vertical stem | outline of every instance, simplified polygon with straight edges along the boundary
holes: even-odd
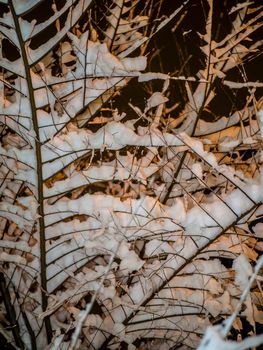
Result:
[[[5,307],[10,324],[10,328],[12,331],[15,342],[15,344],[20,348],[25,350],[25,346],[22,340],[20,335],[20,331],[18,322],[16,318],[15,310],[12,304],[10,295],[9,290],[6,286],[4,275],[3,273],[0,273],[0,292],[1,292]]]
[[[24,65],[27,83],[28,85],[29,99],[31,107],[32,119],[34,131],[36,136],[35,141],[35,147],[37,166],[38,197],[39,207],[38,206],[39,222],[40,252],[40,260],[41,270],[40,274],[41,282],[42,308],[44,312],[47,308],[48,303],[47,294],[46,262],[45,232],[44,217],[44,206],[43,185],[42,162],[41,147],[39,135],[39,131],[37,117],[37,111],[35,102],[34,91],[30,72],[30,68],[27,56],[26,50],[21,31],[18,18],[16,14],[15,9],[13,5],[12,0],[8,0],[15,25],[17,37],[20,45],[21,55]],[[48,316],[44,320],[47,336],[48,343],[50,343],[52,338],[52,330],[50,320]]]

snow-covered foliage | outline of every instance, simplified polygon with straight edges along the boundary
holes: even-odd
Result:
[[[0,0],[0,120],[1,140],[0,263],[1,323],[0,342],[7,342],[22,349],[189,349],[196,348],[203,349],[243,349],[260,344],[263,337],[256,337],[258,325],[263,325],[261,261],[255,265],[262,252],[263,205],[262,140],[263,131],[262,82],[247,79],[246,63],[253,65],[262,48],[262,41],[257,38],[258,29],[262,26],[262,7],[256,3],[240,1],[229,9],[217,8],[213,0],[176,2],[171,6],[169,1],[85,0],[43,1]],[[197,68],[187,65],[192,56],[191,50],[185,54],[174,47],[174,73],[164,65],[166,58],[155,42],[165,44],[159,36],[163,33],[181,33],[182,42],[195,32],[199,55]],[[198,7],[203,8],[198,31],[188,23],[188,30],[182,32],[181,26]],[[226,339],[230,329],[242,336],[245,322],[251,326],[250,337],[239,343]],[[218,96],[232,103],[225,114],[218,112]],[[217,18],[219,12],[231,18],[231,25],[223,30]],[[239,98],[239,89],[243,91],[241,104],[230,100]],[[157,56],[160,69],[154,69]]]

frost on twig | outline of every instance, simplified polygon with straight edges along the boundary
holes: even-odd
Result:
[[[209,327],[206,331],[201,343],[198,348],[198,350],[212,350],[217,349],[238,350],[247,349],[259,346],[263,343],[263,335],[249,337],[240,342],[229,341],[223,340],[227,336],[233,324],[233,323],[250,291],[252,285],[256,279],[263,265],[263,255],[259,258],[253,272],[251,271],[251,267],[244,256],[241,256],[236,259],[236,263],[235,268],[238,276],[237,277],[241,287],[242,293],[240,300],[231,316],[224,320],[222,324],[213,327]]]

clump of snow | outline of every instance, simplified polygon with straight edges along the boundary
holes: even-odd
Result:
[[[151,96],[147,101],[147,105],[145,111],[146,112],[152,108],[159,106],[159,105],[164,103],[168,101],[168,97],[167,99],[161,92],[156,92],[151,95]]]
[[[219,143],[218,147],[219,151],[223,152],[227,152],[234,149],[236,147],[240,144],[240,141],[235,139],[233,139],[229,137],[225,137],[223,141]]]
[[[128,246],[127,242],[122,241],[121,243],[117,254],[118,254],[121,260],[120,266],[120,270],[127,270],[130,272],[138,270],[143,266],[144,262],[144,261],[139,258],[135,251],[129,249],[129,244]]]
[[[151,72],[147,72],[139,75],[138,80],[140,82],[146,82],[151,80],[162,79],[160,80],[165,80],[170,78],[170,76],[166,74],[160,73]]]
[[[260,125],[261,137],[263,140],[263,110],[262,108],[259,112],[258,110],[257,116],[258,114],[259,122],[260,122],[259,125]]]
[[[191,166],[191,170],[193,173],[197,178],[202,179],[203,175],[203,167],[201,162],[197,162],[195,163]]]
[[[253,273],[252,267],[249,263],[248,259],[247,258],[244,254],[240,254],[235,260],[233,264],[233,267],[236,272],[235,280],[236,282],[239,286],[242,292],[243,291],[247,288],[248,282],[250,278]]]
[[[12,254],[9,254],[5,252],[0,252],[0,261],[5,262],[12,262],[18,264],[26,265],[27,262],[25,258],[21,256]]]

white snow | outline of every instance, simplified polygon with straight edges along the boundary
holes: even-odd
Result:
[[[249,279],[252,275],[253,274],[253,270],[247,258],[244,254],[241,254],[234,260],[233,267],[236,273],[235,280],[242,292],[245,290],[248,284]]]
[[[263,109],[259,110],[257,114],[259,119],[260,125],[261,138],[263,138]]]
[[[159,92],[156,92],[151,95],[151,96],[147,101],[147,103],[145,111],[146,112],[152,108],[156,107],[168,101],[168,97],[167,99],[163,94]]]
[[[225,341],[221,333],[222,327],[220,326],[215,326],[213,327],[208,327],[204,336],[201,343],[197,349],[198,350],[216,350],[214,349],[221,350],[243,350],[258,346],[258,345],[262,344],[263,340],[263,335],[251,337],[247,338],[241,342],[227,341]]]
[[[12,262],[19,265],[26,265],[27,262],[26,259],[21,256],[12,254],[9,254],[5,252],[0,252],[0,261],[5,262]]]

